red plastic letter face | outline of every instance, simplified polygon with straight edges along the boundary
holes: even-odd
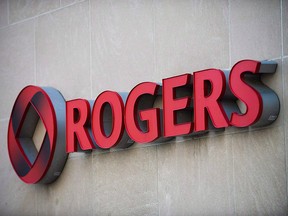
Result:
[[[83,99],[77,99],[75,100],[67,101],[66,104],[66,137],[67,141],[66,146],[66,150],[68,153],[71,152],[76,152],[77,150],[77,139],[78,141],[80,146],[82,150],[84,150],[93,149],[94,145],[93,147],[92,141],[89,135],[88,128],[88,124],[90,117],[90,106],[88,101]]]
[[[237,127],[245,127],[249,126],[253,124],[260,118],[262,111],[262,102],[261,95],[254,89],[250,86],[244,82],[244,74],[248,72],[255,74],[259,72],[260,65],[261,63],[257,61],[249,60],[244,60],[235,64],[232,69],[230,73],[229,79],[229,83],[232,93],[238,98],[243,101],[246,106],[246,113],[242,114],[232,113],[230,124]]]
[[[107,149],[112,147],[118,143],[122,136],[124,128],[123,116],[124,110],[124,105],[122,99],[118,93],[110,91],[105,91],[98,96],[94,104],[92,114],[92,131],[97,144],[100,148]],[[110,106],[112,113],[112,125],[111,132],[106,132],[104,122],[103,115],[105,106]]]
[[[150,82],[146,82],[138,85],[131,91],[128,97],[126,102],[125,115],[125,123],[127,132],[131,139],[137,142],[142,143],[150,142],[156,140],[160,135],[160,125],[159,108],[153,108],[145,110],[140,110],[139,113],[140,117],[140,121],[147,121],[147,131],[142,131],[139,125],[138,120],[138,111],[137,107],[141,96],[149,94],[153,96],[157,94],[157,90],[159,86],[155,83]]]
[[[228,120],[226,115],[219,101],[222,95],[225,91],[225,77],[224,73],[220,70],[212,69],[196,72],[193,74],[194,78],[194,111],[195,131],[202,131],[208,129],[207,120],[207,114],[206,112],[207,110],[213,124],[216,128],[227,127],[228,125]],[[207,88],[204,84],[208,81],[211,85],[210,95],[206,95]]]
[[[164,137],[168,137],[187,134],[191,133],[193,129],[193,125],[192,122],[188,122],[180,124],[176,124],[176,111],[178,111],[187,108],[190,104],[191,98],[187,97],[176,98],[175,92],[177,87],[181,87],[186,85],[190,83],[191,78],[191,74],[184,74],[184,75],[163,79],[163,108],[164,130]]]

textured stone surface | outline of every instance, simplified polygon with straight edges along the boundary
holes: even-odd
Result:
[[[156,72],[153,76],[155,80],[159,81],[172,75],[177,75],[198,70],[206,69],[211,67],[223,69],[229,67],[229,51],[228,6],[227,1],[183,1],[179,2],[173,1],[155,1],[155,34]]]
[[[288,1],[286,0],[282,0],[282,20],[283,28],[282,26],[283,32],[283,51],[285,56],[287,56],[288,54]]]
[[[235,213],[239,215],[285,215],[288,211],[287,205],[286,186],[285,161],[284,131],[282,127],[278,127],[247,133],[239,134],[235,134],[232,141],[233,147],[234,180],[235,208]]]
[[[90,83],[90,74],[89,67],[90,63],[89,50],[89,13],[88,2],[83,2],[53,13],[42,16],[37,19],[36,32],[36,48],[37,70],[37,85],[46,86],[52,86],[60,90],[63,95],[66,99],[81,97],[87,98],[89,99],[91,94]]]
[[[61,4],[61,6],[65,6],[75,3],[82,1],[84,0],[60,0]]]
[[[60,6],[60,1],[58,0],[48,0],[50,1],[44,0],[9,0],[9,19],[11,23],[23,20],[24,19],[32,17],[49,11],[55,9]]]
[[[76,215],[92,215],[92,200],[94,199],[94,195],[92,189],[93,188],[92,155],[87,153],[87,156],[83,156],[81,157],[68,159],[64,169],[63,174],[55,183],[49,187],[50,201],[53,207],[52,211],[52,215]]]
[[[288,109],[288,95],[287,91],[284,91],[284,103],[282,107],[284,108],[282,112],[283,112],[283,115],[287,118],[284,118],[285,134],[286,159],[286,179],[288,175],[288,136],[287,138],[288,130],[288,123],[287,119],[288,113],[287,107]],[[284,58],[283,61],[283,75],[284,89],[287,89],[288,87],[288,58]],[[287,192],[288,190],[288,183],[287,185]]]
[[[23,23],[11,26],[0,30],[0,93],[1,91],[0,100],[0,119],[9,118],[14,102],[18,94],[23,87],[30,84],[34,84],[35,66],[35,61],[34,57],[35,53],[34,44],[34,21],[29,21]]]
[[[231,33],[230,31],[231,39],[231,65],[242,59],[249,59],[262,60],[274,58],[279,58],[281,55],[281,26],[280,22],[281,18],[280,11],[281,10],[280,1],[274,1],[266,0],[261,2],[248,0],[240,1],[232,0],[230,3],[230,13],[231,19],[230,23]]]
[[[93,201],[92,199],[94,214],[97,215],[158,215],[157,192],[157,160],[156,147],[148,147],[140,149],[130,149],[130,150],[101,154],[93,154],[93,161]]]
[[[159,211],[160,215],[230,215],[234,213],[233,192],[233,175],[232,171],[233,167],[232,148],[232,136],[220,136],[218,137],[201,139],[197,140],[189,140],[180,143],[164,144],[157,147],[158,161],[158,173],[159,179],[158,187]]]
[[[0,0],[0,27],[7,26],[8,24],[8,0]]]
[[[93,72],[92,76],[93,86],[93,96],[97,96],[99,92],[109,89],[119,91],[130,91],[134,86],[140,82],[149,81],[154,81],[151,79],[154,71],[154,55],[153,32],[153,1],[108,1],[98,0],[100,1],[91,1],[91,19],[92,41],[92,66]]]

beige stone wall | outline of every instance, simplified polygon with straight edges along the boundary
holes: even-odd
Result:
[[[288,124],[286,118],[288,114],[288,25],[288,0],[247,0],[243,1],[229,0],[206,1],[194,0],[188,1],[140,0],[120,1],[93,0],[87,1],[65,0],[0,0],[0,135],[1,139],[0,152],[0,215],[260,215],[288,215],[287,198]],[[8,120],[14,100],[21,89],[28,84],[54,87],[60,90],[66,99],[79,98],[95,98],[102,90],[128,91],[141,81],[153,81],[160,82],[162,78],[212,67],[223,69],[229,68],[239,60],[248,58],[259,60],[272,59],[278,62],[277,74],[266,76],[263,80],[278,93],[281,101],[281,115],[274,124],[268,127],[255,130],[230,128],[219,134],[212,133],[196,139],[184,139],[180,137],[166,144],[136,144],[127,150],[106,152],[76,153],[70,155],[61,177],[52,185],[26,185],[18,179],[10,163],[8,156],[6,139]]]

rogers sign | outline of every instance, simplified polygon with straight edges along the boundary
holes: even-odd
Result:
[[[128,93],[120,93],[112,91],[104,91],[93,102],[85,99],[78,99],[66,101],[58,90],[48,87],[27,86],[19,93],[12,110],[8,130],[8,148],[10,159],[14,169],[21,180],[27,183],[50,183],[56,180],[64,168],[68,153],[96,149],[96,148],[107,149],[114,147],[119,148],[127,148],[135,142],[143,143],[154,142],[164,142],[172,139],[176,136],[189,136],[200,135],[212,130],[222,130],[228,126],[241,127],[260,127],[268,125],[275,121],[280,111],[280,103],[277,94],[271,89],[261,82],[261,75],[267,73],[275,73],[277,66],[277,62],[269,61],[242,60],[235,64],[230,71],[211,69],[204,70],[163,79],[162,85],[152,82],[144,82],[137,85]],[[35,144],[33,134],[41,121],[45,129],[41,147],[37,148]],[[246,109],[241,112],[238,105],[240,100]],[[161,106],[155,106],[160,99]]]

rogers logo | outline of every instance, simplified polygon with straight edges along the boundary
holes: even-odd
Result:
[[[21,91],[16,100],[13,108],[9,123],[8,132],[8,149],[11,162],[15,171],[18,175],[20,179],[27,183],[49,183],[54,181],[60,174],[64,166],[68,154],[65,151],[65,101],[61,94],[56,90],[52,88],[42,88],[34,86],[27,86]],[[43,138],[41,147],[37,148],[33,140],[33,135],[38,122],[42,123],[44,126],[46,131]]]
[[[270,61],[243,60],[235,64],[230,72],[216,69],[210,69],[163,79],[162,85],[151,82],[144,82],[137,85],[128,93],[119,93],[112,91],[104,91],[93,101],[82,99],[71,100],[66,102],[59,91],[53,88],[45,87],[28,86],[23,89],[18,96],[13,107],[8,128],[8,149],[11,162],[15,171],[22,180],[27,183],[50,183],[56,180],[63,170],[68,154],[80,150],[119,148],[127,148],[135,142],[143,143],[152,142],[164,142],[172,139],[176,136],[196,136],[214,130],[224,130],[227,126],[244,127],[262,127],[270,124],[277,119],[280,109],[280,103],[277,94],[271,89],[261,82],[261,74],[276,73],[277,63]],[[35,144],[33,135],[39,124],[44,128],[41,147]],[[244,109],[240,110],[239,101],[243,104]],[[156,101],[160,101],[162,106],[156,106]]]

